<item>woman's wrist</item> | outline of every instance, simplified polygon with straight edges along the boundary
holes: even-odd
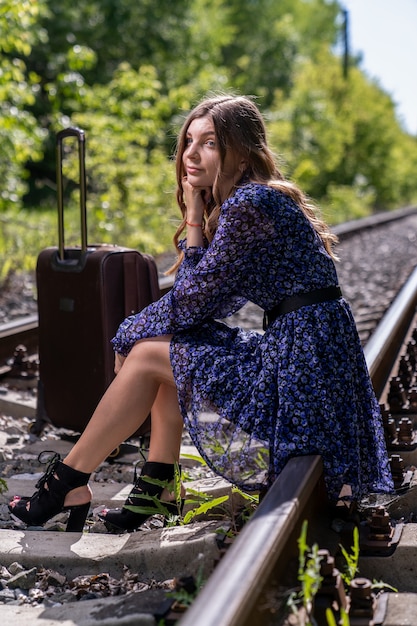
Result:
[[[189,227],[195,227],[202,228],[202,222],[194,222],[186,220],[186,225]]]

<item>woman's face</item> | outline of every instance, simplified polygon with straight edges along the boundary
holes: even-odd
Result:
[[[214,127],[211,117],[207,116],[195,119],[190,123],[186,135],[186,145],[182,159],[188,182],[194,187],[211,188],[221,167],[221,159]],[[228,150],[219,180],[221,190],[228,193],[233,185],[241,177],[240,158]]]

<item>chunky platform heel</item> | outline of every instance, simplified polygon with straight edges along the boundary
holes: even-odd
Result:
[[[66,532],[82,532],[89,512],[90,506],[90,502],[83,505],[76,506],[69,508],[70,513],[67,522],[66,528]],[[65,508],[62,510],[66,510]]]
[[[161,501],[160,497],[167,483],[174,480],[175,474],[175,465],[155,462],[146,462],[143,467],[139,478],[135,480],[134,486],[122,508],[103,510],[99,517],[110,532],[117,533],[125,531],[132,532],[136,530],[153,515],[163,514],[167,517],[171,515],[179,515],[178,507],[176,501]],[[138,512],[125,507],[141,507],[145,512]],[[181,510],[183,505],[183,501],[181,501]],[[156,498],[160,502],[155,502]]]
[[[15,496],[8,506],[10,513],[29,526],[42,526],[47,521],[62,511],[70,511],[66,528],[66,532],[82,532],[88,514],[90,502],[70,507],[64,507],[65,496],[71,491],[79,487],[87,485],[90,475],[76,470],[61,462],[59,454],[52,453],[47,469],[36,485],[37,490],[30,498]],[[44,463],[43,458],[51,452],[41,452],[38,458],[39,462]]]

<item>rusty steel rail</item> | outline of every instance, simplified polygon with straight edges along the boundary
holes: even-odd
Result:
[[[12,357],[17,344],[24,344],[29,351],[37,351],[38,343],[38,316],[35,314],[4,324],[0,326],[0,363]]]
[[[322,462],[318,455],[292,458],[286,466],[252,517],[219,563],[198,597],[179,622],[181,626],[253,626],[262,625],[258,611],[258,603],[266,586],[276,574],[277,565],[280,559],[286,561],[297,548],[297,540],[303,520],[311,514],[311,506],[321,504],[324,495],[321,488]],[[293,545],[289,546],[291,538]]]
[[[322,464],[319,456],[296,457],[290,461],[262,501],[257,510],[220,562],[193,604],[179,622],[180,626],[258,626],[266,624],[259,610],[265,587],[273,580],[283,580],[289,559],[298,552],[297,542],[303,520],[308,519],[310,525],[325,501],[323,486]],[[400,291],[364,349],[367,364],[376,393],[379,398],[388,380],[416,312],[417,300],[417,268]],[[161,293],[166,293],[172,284],[170,278],[161,280]]]
[[[265,588],[276,575],[279,584],[279,572],[285,573],[289,554],[293,554],[302,520],[308,519],[310,525],[315,509],[314,505],[321,501],[322,468],[320,456],[293,458],[286,466],[234,543],[218,565],[196,600],[179,622],[180,626],[256,626],[263,626],[266,622],[259,607]],[[416,313],[417,299],[417,267],[393,302],[365,347],[365,357],[377,397],[381,395],[397,360]]]
[[[391,306],[385,314],[380,323],[364,348],[365,357],[376,395],[380,398],[403,344],[411,323],[416,313],[417,301],[417,267],[412,273],[394,300]]]

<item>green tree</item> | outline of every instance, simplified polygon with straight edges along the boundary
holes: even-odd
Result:
[[[108,242],[135,247],[152,253],[163,252],[171,245],[173,234],[179,221],[180,213],[175,201],[175,178],[174,165],[169,155],[174,149],[176,130],[171,125],[172,117],[182,109],[189,110],[190,100],[185,91],[181,89],[165,95],[155,69],[151,66],[143,66],[137,71],[124,62],[114,74],[112,81],[105,85],[96,85],[85,89],[84,99],[85,111],[74,112],[70,122],[85,131],[87,152],[89,236],[90,241]],[[74,154],[65,171],[70,175],[77,169]],[[77,220],[76,206],[78,193],[74,191],[72,199],[74,208],[72,222]],[[79,233],[75,226],[73,232],[76,239]]]
[[[162,79],[168,72],[169,61],[184,59],[184,49],[188,35],[184,25],[190,0],[157,0],[143,0],[136,2],[129,0],[80,0],[76,3],[66,0],[55,1],[47,0],[49,12],[44,17],[42,26],[48,33],[48,41],[34,48],[30,60],[30,66],[42,76],[45,83],[53,83],[58,75],[67,75],[67,79],[72,80],[68,73],[75,70],[69,67],[69,58],[80,50],[89,51],[94,62],[84,63],[76,70],[87,84],[108,83],[112,78],[113,73],[122,61],[126,61],[135,67],[144,64],[157,66]]]
[[[314,61],[304,60],[298,65],[290,97],[284,98],[282,94],[277,94],[271,113],[271,129],[273,143],[283,156],[287,173],[293,178],[314,198],[331,207],[335,205],[338,210],[338,221],[349,219],[349,208],[351,217],[359,217],[373,208],[388,209],[398,205],[401,201],[410,200],[416,195],[416,187],[409,184],[409,170],[402,165],[398,156],[409,149],[409,158],[414,164],[416,155],[416,143],[406,142],[395,116],[394,102],[376,84],[370,81],[355,67],[351,68],[347,81],[343,75],[337,58],[324,48]]]
[[[44,38],[44,32],[37,28],[38,21],[45,8],[44,3],[31,0],[2,0],[0,8],[0,173],[2,184],[0,195],[0,210],[2,211],[13,206],[21,207],[22,198],[27,189],[27,181],[28,173],[25,167],[28,159],[38,160],[42,158],[41,146],[44,134],[30,108],[34,102],[39,88],[39,77],[33,72],[28,73],[24,59],[28,57],[35,42]]]
[[[126,63],[137,70],[143,66],[156,68],[162,94],[166,95],[173,89],[186,85],[194,85],[195,98],[208,89],[224,88],[228,80],[223,70],[216,67],[217,59],[210,58],[215,47],[213,43],[208,58],[203,46],[209,43],[214,31],[210,27],[203,41],[199,41],[195,28],[195,19],[206,30],[204,14],[199,15],[198,6],[199,0],[178,0],[174,3],[169,0],[133,2],[129,0],[81,0],[75,4],[69,0],[62,0],[58,3],[47,0],[49,11],[42,21],[42,27],[48,35],[42,45],[34,46],[27,61],[29,68],[40,76],[39,90],[33,110],[42,127],[49,131],[44,145],[44,160],[40,169],[33,163],[28,164],[31,175],[31,201],[38,204],[50,198],[55,169],[55,152],[50,129],[65,126],[74,113],[85,110],[91,100],[88,95],[89,89],[93,86],[110,84],[121,63]],[[205,2],[211,16],[216,17],[216,12],[209,2]],[[217,39],[223,41],[219,19]],[[214,4],[222,4],[221,0],[214,0]],[[202,55],[199,62],[194,62],[200,55],[201,50]],[[200,48],[196,55],[194,44]]]
[[[276,90],[281,90],[285,95],[289,94],[294,82],[294,69],[300,57],[314,58],[317,50],[323,45],[329,46],[334,43],[337,35],[336,19],[339,9],[338,2],[322,0],[249,0],[245,2],[231,0],[228,18],[234,27],[234,37],[223,49],[223,64],[231,69],[231,84],[243,93],[254,94],[262,98],[263,107],[271,107]]]
[[[171,155],[181,115],[205,94],[218,91],[253,94],[265,115],[274,147],[284,158],[284,170],[339,221],[416,200],[417,188],[414,173],[417,164],[416,139],[404,132],[398,123],[392,98],[365,76],[352,58],[348,81],[343,78],[341,61],[334,52],[340,28],[341,5],[335,0],[145,0],[78,0],[0,0],[0,163],[3,185],[0,195],[1,221],[0,244],[9,246],[15,259],[21,251],[36,256],[39,246],[56,243],[55,208],[55,131],[74,123],[86,131],[90,241],[113,241],[156,252],[168,246],[179,215],[172,194],[175,187]],[[68,183],[69,222],[76,238],[78,234],[76,200],[70,191],[75,185]],[[18,216],[15,210],[25,200],[29,212]],[[74,164],[70,157],[66,170],[70,179]],[[20,235],[11,232],[13,216]],[[35,232],[20,226],[30,223]]]

